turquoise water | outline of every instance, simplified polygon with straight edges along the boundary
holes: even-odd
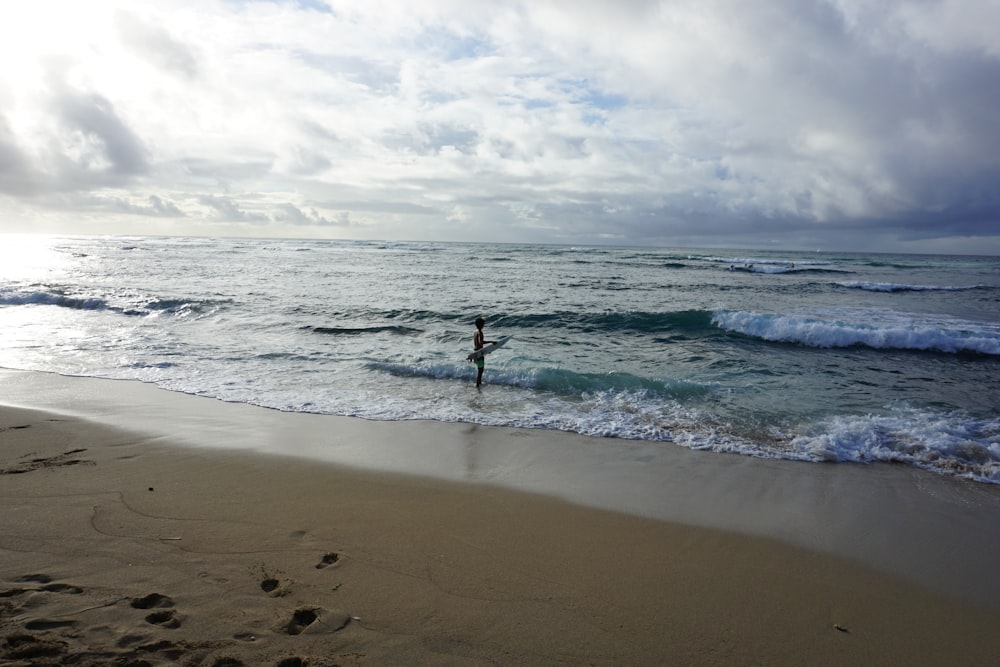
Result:
[[[10,239],[0,274],[0,366],[87,376],[138,379],[177,391],[282,409],[395,420],[422,419],[565,430],[606,437],[608,448],[625,439],[781,459],[827,462],[895,462],[998,484],[1000,476],[1000,258],[726,250],[268,240],[117,237],[101,238]],[[475,367],[465,361],[477,315],[487,319],[487,338],[513,334],[512,342],[486,359],[485,386],[474,389]]]

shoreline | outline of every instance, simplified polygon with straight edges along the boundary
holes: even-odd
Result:
[[[151,384],[0,369],[1,403],[53,411],[144,434],[153,443],[164,441],[185,447],[278,455],[361,470],[404,474],[540,494],[587,506],[641,517],[771,539],[809,551],[844,558],[937,592],[1000,612],[1000,578],[994,570],[1000,556],[1000,486],[947,477],[907,466],[803,463],[694,451],[670,444],[601,439],[562,432],[431,422],[384,422],[309,413],[292,413],[167,391]]]
[[[1000,651],[997,613],[916,587],[859,565],[764,539],[575,505],[558,499],[489,486],[345,467],[274,454],[192,447],[62,414],[0,406],[0,655],[8,665],[101,664],[121,659],[204,665],[527,664],[984,664]],[[411,424],[411,439],[429,435]]]

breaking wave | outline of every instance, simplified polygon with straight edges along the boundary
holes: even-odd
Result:
[[[1000,327],[986,323],[923,315],[887,314],[876,311],[861,311],[848,314],[844,317],[830,318],[734,311],[717,311],[712,318],[713,323],[725,330],[773,342],[793,343],[818,348],[840,348],[860,346],[876,349],[888,349],[1000,355]]]

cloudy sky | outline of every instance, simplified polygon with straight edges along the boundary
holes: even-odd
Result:
[[[3,3],[0,9],[0,231],[354,238],[989,253],[1000,253],[1000,0],[269,0],[32,1]]]

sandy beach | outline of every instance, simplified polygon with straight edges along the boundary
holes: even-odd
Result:
[[[101,395],[80,379],[5,372],[0,418],[0,663],[14,665],[376,665],[948,664],[989,665],[1000,653],[1000,609],[962,590],[936,590],[869,564],[769,537],[719,529],[690,511],[685,522],[592,507],[479,479],[478,483],[399,473],[376,441],[392,435],[425,453],[445,430],[469,434],[462,426],[413,423],[384,428],[381,424],[313,415],[282,415],[335,442],[348,436],[355,448],[368,444],[385,458],[370,468],[235,446],[239,428],[220,430],[203,417],[236,407],[125,383],[124,394]],[[126,428],[144,400],[168,408],[175,400],[200,402],[188,425],[174,413],[176,438],[166,436],[162,425]],[[474,437],[497,440],[559,438],[559,434],[480,431]],[[974,487],[970,493],[992,512],[997,494]],[[975,558],[990,560],[996,537],[986,536]],[[996,588],[996,573],[973,572],[988,593]],[[484,466],[501,483],[509,458]],[[190,428],[201,432],[210,446],[190,446]]]

